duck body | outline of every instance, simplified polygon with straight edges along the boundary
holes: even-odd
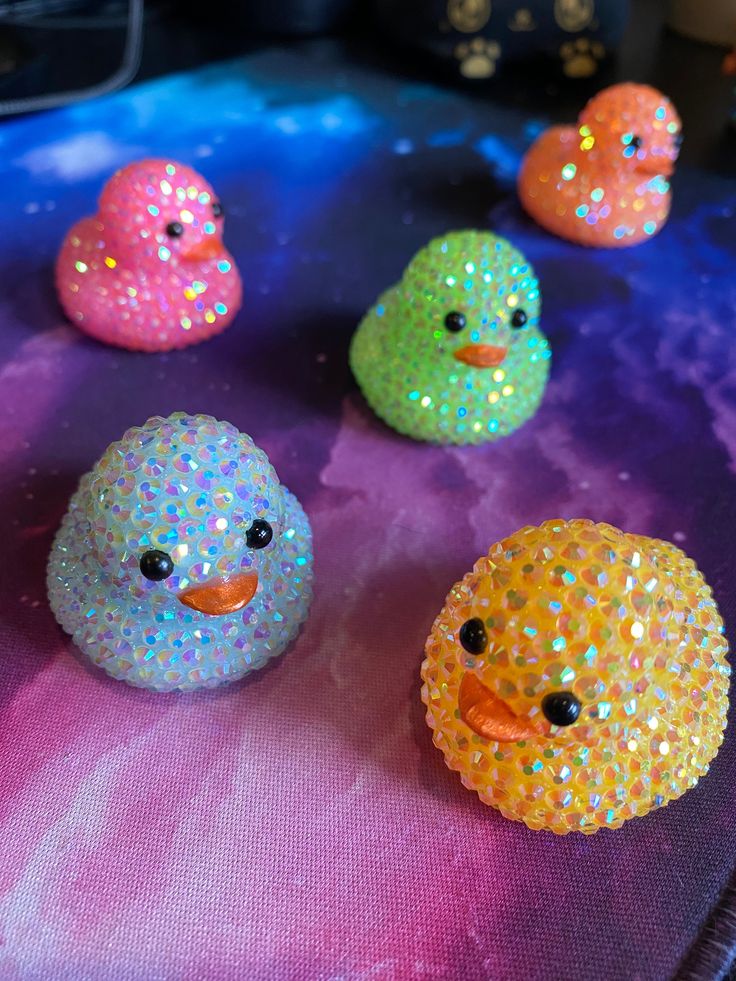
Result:
[[[518,179],[519,196],[524,208],[542,227],[561,237],[585,246],[622,247],[633,245],[652,237],[666,224],[671,205],[670,178],[679,147],[680,122],[672,103],[651,87],[627,83],[602,91],[585,107],[576,126],[553,126],[540,135],[524,157]]]
[[[77,221],[65,238],[56,263],[56,286],[61,305],[72,322],[98,340],[134,350],[163,351],[184,347],[202,341],[226,329],[238,311],[242,300],[242,283],[233,259],[222,244],[222,208],[209,184],[196,172],[182,164],[154,159],[135,163],[116,173],[103,190],[97,215]]]
[[[155,417],[127,432],[80,481],[52,547],[47,578],[50,603],[57,620],[86,656],[114,678],[157,691],[190,690],[235,681],[284,651],[307,616],[312,594],[312,557],[310,524],[298,500],[279,481],[265,454],[233,426],[208,417],[177,413],[167,418]]]
[[[549,344],[539,328],[540,287],[530,264],[511,244],[490,232],[453,232],[432,241],[414,257],[400,282],[383,293],[361,322],[351,342],[350,359],[352,370],[370,407],[392,428],[414,439],[454,444],[481,443],[509,434],[534,414],[541,400],[549,373]]]
[[[442,750],[448,767],[459,772],[464,785],[508,818],[560,834],[610,829],[679,797],[705,774],[722,741],[728,707],[729,670],[723,624],[709,588],[691,559],[672,544],[583,520],[558,520],[527,528],[496,544],[451,591],[427,641],[422,694],[435,744]]]

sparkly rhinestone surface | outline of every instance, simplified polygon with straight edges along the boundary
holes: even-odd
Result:
[[[115,678],[158,691],[189,690],[234,681],[284,651],[308,613],[312,590],[311,531],[297,498],[281,485],[265,454],[233,426],[207,416],[176,413],[167,418],[155,417],[127,431],[81,480],[54,542],[48,565],[48,589],[51,606],[59,622],[89,658]],[[163,581],[152,581],[141,573],[141,558],[152,549],[167,554],[174,569]],[[242,599],[255,592],[245,606],[213,616],[191,607],[199,595],[237,606],[231,599],[242,583]],[[248,548],[247,539],[254,522],[267,522],[274,534],[264,548]]]
[[[506,240],[487,232],[459,230],[433,240],[414,257],[399,283],[386,291],[363,319],[351,343],[350,362],[356,378],[370,406],[389,426],[415,439],[446,443],[480,443],[509,434],[534,414],[541,400],[548,376],[550,351],[547,340],[539,330],[540,290],[533,269],[524,256]]]
[[[649,86],[625,83],[603,90],[590,101],[580,115],[577,126],[556,126],[544,132],[526,154],[519,172],[518,185],[521,202],[530,215],[541,225],[556,235],[589,246],[629,246],[647,239],[661,229],[669,214],[671,199],[669,177],[678,154],[681,123],[675,108],[665,96]]]
[[[451,769],[459,771],[464,784],[509,818],[561,834],[616,826],[680,796],[704,774],[723,739],[728,703],[729,670],[723,625],[709,587],[692,561],[674,545],[583,520],[557,520],[527,528],[493,546],[464,579],[453,587],[427,641],[422,693],[435,743]],[[541,702],[558,692],[557,715],[579,703],[579,714],[572,724],[559,727],[546,719]],[[523,727],[529,732],[519,741],[494,740],[477,734],[484,727]],[[468,634],[479,648],[480,624],[460,634],[464,623],[480,619],[487,640],[480,653],[468,653]],[[462,690],[472,694],[474,706],[461,712]]]
[[[80,329],[104,342],[136,350],[161,351],[188,346],[215,335],[229,325],[240,307],[242,290],[239,274],[221,239],[223,221],[221,205],[210,185],[192,168],[167,160],[149,159],[125,167],[110,178],[100,198],[98,214],[80,220],[65,237],[56,265],[57,292],[65,312]]]

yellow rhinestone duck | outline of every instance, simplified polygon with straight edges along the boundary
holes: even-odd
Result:
[[[593,833],[603,827],[614,828],[680,796],[705,774],[722,741],[728,705],[729,666],[723,624],[710,589],[692,560],[673,544],[581,519],[548,521],[496,543],[451,590],[427,640],[422,693],[435,745],[444,753],[446,763],[481,800],[535,830]]]

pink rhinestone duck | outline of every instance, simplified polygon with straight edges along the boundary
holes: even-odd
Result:
[[[242,288],[239,273],[222,240],[223,208],[208,182],[192,168],[169,160],[148,159],[130,164],[114,174],[102,190],[97,215],[79,220],[66,235],[56,264],[56,284],[60,301],[69,318],[83,331],[104,342],[134,350],[163,352],[197,343],[223,331],[231,323],[241,304]]]

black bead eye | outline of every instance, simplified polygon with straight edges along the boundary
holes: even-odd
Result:
[[[221,218],[224,214],[224,210],[223,206],[220,201],[215,201],[212,206],[213,214],[215,218]]]
[[[637,135],[633,135],[631,140],[628,145],[636,150],[638,150],[642,145],[642,138]]]
[[[174,570],[174,565],[170,556],[162,551],[153,549],[145,552],[141,557],[139,564],[140,570],[143,576],[149,580],[157,582],[162,581],[171,576]]]
[[[256,519],[249,528],[246,533],[246,542],[248,547],[254,549],[260,549],[265,547],[271,542],[273,535],[273,530],[271,525],[266,521],[262,519]]]
[[[542,711],[549,722],[556,726],[569,726],[577,722],[581,709],[581,703],[570,691],[551,692],[543,697],[541,705]]]
[[[461,627],[459,633],[459,640],[464,649],[469,653],[475,655],[479,655],[485,650],[487,643],[487,634],[482,620],[478,617],[467,620]]]
[[[518,308],[514,310],[511,319],[511,325],[515,328],[521,328],[526,325],[528,318],[526,312],[522,309]]]
[[[181,223],[177,221],[173,221],[166,226],[166,233],[171,237],[178,237],[182,235],[184,231],[184,227]]]
[[[466,319],[463,313],[452,311],[445,316],[444,323],[447,330],[454,333],[461,331],[466,325]]]

